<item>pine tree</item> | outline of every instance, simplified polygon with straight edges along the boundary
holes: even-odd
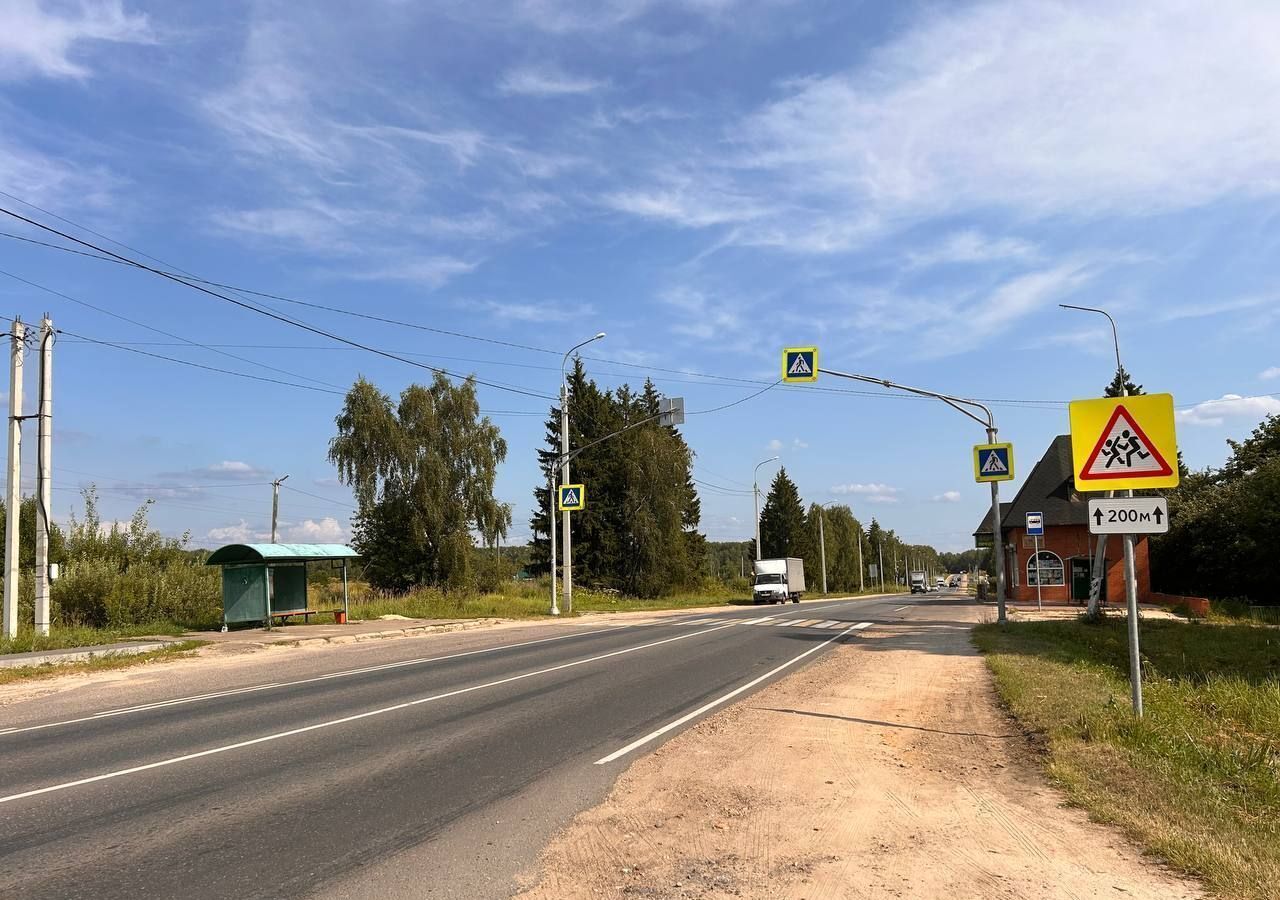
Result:
[[[1129,396],[1135,396],[1144,394],[1142,386],[1134,383],[1129,373],[1121,366],[1105,390],[1104,396],[1110,398],[1122,397],[1122,386]]]
[[[815,552],[808,530],[805,512],[797,487],[782,466],[773,480],[761,515],[760,529],[763,558],[799,557],[809,561]]]

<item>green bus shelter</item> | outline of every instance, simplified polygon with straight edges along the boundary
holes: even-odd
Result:
[[[344,622],[348,611],[348,560],[359,557],[349,546],[334,544],[229,544],[213,552],[205,563],[222,567],[223,631],[232,623],[260,622],[269,628],[273,617],[304,616],[326,612],[340,613]],[[339,610],[311,609],[308,603],[307,566],[324,562],[335,567],[340,563],[343,585],[343,608]]]

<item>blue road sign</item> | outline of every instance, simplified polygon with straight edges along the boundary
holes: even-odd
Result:
[[[1013,445],[1008,443],[976,445],[974,449],[974,465],[975,479],[978,483],[1012,480],[1014,476],[1013,463]]]
[[[1043,512],[1026,512],[1026,534],[1029,536],[1044,536]]]
[[[560,511],[577,511],[585,508],[585,486],[581,484],[567,484],[559,486],[558,507]]]
[[[783,353],[783,363],[782,380],[787,383],[815,382],[818,378],[818,350],[815,346],[802,348],[786,348]]]

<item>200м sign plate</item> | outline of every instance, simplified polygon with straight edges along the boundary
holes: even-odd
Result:
[[[1168,502],[1163,498],[1147,498],[1094,499],[1088,502],[1089,527],[1092,534],[1161,534],[1169,531]]]

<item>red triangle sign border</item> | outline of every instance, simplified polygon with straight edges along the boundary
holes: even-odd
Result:
[[[1096,445],[1077,474],[1077,479],[1083,481],[1092,481],[1125,478],[1153,478],[1166,477],[1173,474],[1173,470],[1156,445],[1150,440],[1136,420],[1122,403],[1117,405],[1101,433]],[[1160,466],[1160,470],[1144,472],[1137,474],[1121,471],[1090,475],[1089,471],[1100,456],[1107,438],[1122,415],[1151,453]]]

